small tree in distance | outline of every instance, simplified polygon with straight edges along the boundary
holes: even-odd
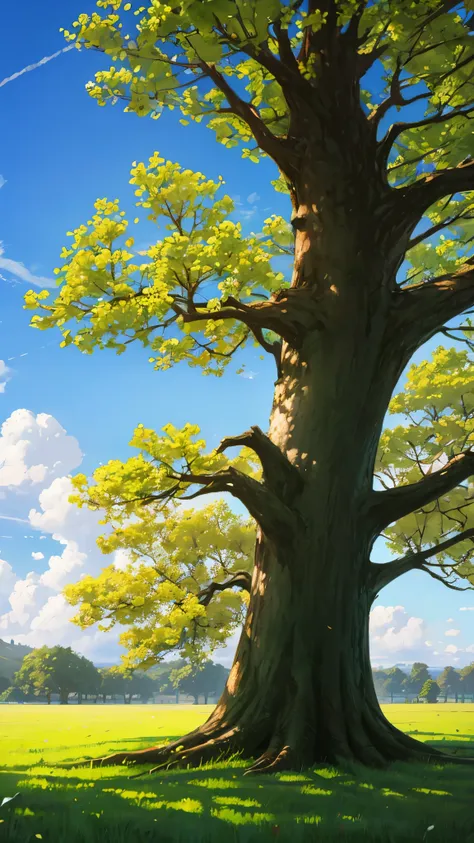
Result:
[[[73,692],[82,692],[84,685],[90,682],[93,671],[97,672],[93,664],[88,660],[72,651],[70,647],[66,648],[59,646],[51,647],[44,646],[34,650],[24,657],[20,670],[14,675],[13,681],[15,685],[27,693],[31,692],[38,696],[46,695],[48,704],[51,702],[51,693],[59,693],[60,704],[68,704],[69,694]]]
[[[426,700],[427,703],[436,703],[440,692],[440,688],[438,684],[432,679],[428,679],[424,684],[419,694],[419,697]]]
[[[446,666],[438,677],[437,682],[442,692],[444,692],[444,699],[446,703],[449,694],[454,695],[456,704],[458,701],[458,695],[461,688],[461,677],[460,673],[450,666]]]

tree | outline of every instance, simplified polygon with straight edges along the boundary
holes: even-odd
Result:
[[[124,704],[130,704],[133,692],[132,687],[132,680],[130,672],[121,670],[115,666],[107,669],[100,670],[101,679],[100,692],[103,698],[105,704],[106,697],[110,695],[114,699],[116,695],[123,696]]]
[[[10,686],[0,694],[0,701],[5,702],[12,702],[21,703],[27,701],[28,697],[26,693],[19,688],[14,686]]]
[[[131,677],[131,694],[139,696],[142,703],[147,702],[153,695],[156,689],[156,683],[153,679],[142,672],[135,672]]]
[[[438,697],[440,693],[440,687],[434,680],[428,679],[424,684],[419,694],[420,698],[425,699],[427,703],[436,703]]]
[[[199,698],[203,694],[207,705],[209,695],[219,695],[224,690],[228,672],[223,666],[207,661],[203,666],[196,670],[190,672],[181,679],[178,678],[176,687],[183,693],[194,697],[194,704],[198,704]]]
[[[458,695],[461,685],[461,677],[458,671],[456,671],[452,666],[446,666],[437,679],[437,683],[442,691],[444,692],[444,701],[447,702],[447,698],[449,694],[454,694],[456,704],[458,701]]]
[[[6,677],[0,676],[0,693],[2,693],[8,689],[10,687],[11,683],[10,679]]]
[[[415,694],[418,697],[425,684],[432,678],[428,670],[427,664],[414,662],[409,676],[405,678],[404,685],[409,693]]]
[[[459,578],[472,583],[473,509],[467,481],[474,473],[469,309],[474,303],[474,273],[471,256],[474,174],[471,128],[472,18],[466,4],[441,0],[245,0],[178,0],[177,5],[130,8],[120,0],[101,0],[98,13],[80,15],[65,38],[110,57],[114,66],[98,73],[88,92],[101,104],[125,101],[127,111],[157,118],[166,107],[181,109],[184,121],[204,121],[226,147],[244,145],[242,154],[254,162],[265,155],[276,164],[274,187],[289,193],[293,238],[276,216],[268,219],[261,237],[243,237],[240,226],[225,218],[233,209],[229,197],[214,201],[218,185],[155,156],[131,170],[138,201],[149,219],[166,223],[169,233],[137,259],[118,203],[99,200],[89,223],[77,229],[58,269],[59,292],[27,292],[36,328],[60,327],[64,345],[76,344],[85,354],[103,346],[125,352],[133,341],[148,347],[156,369],[165,369],[182,360],[219,376],[249,340],[274,358],[277,379],[268,435],[256,427],[226,439],[209,454],[196,426],[166,427],[162,436],[139,426],[132,441],[139,455],[98,468],[91,487],[85,477],[76,478],[77,499],[104,511],[107,522],[120,532],[134,515],[139,520],[169,501],[219,492],[230,493],[246,506],[257,527],[253,574],[226,582],[250,593],[244,625],[226,687],[217,707],[203,726],[165,747],[112,755],[106,763],[194,764],[237,751],[256,759],[248,772],[262,773],[343,759],[381,766],[393,760],[433,760],[444,755],[396,730],[383,715],[375,695],[369,659],[368,618],[371,605],[383,587],[409,571],[420,571],[451,588],[461,588]],[[171,581],[167,601],[175,604],[153,644],[155,660],[168,640],[187,639],[207,608],[198,592]],[[466,341],[467,351],[439,348],[430,360],[411,368],[406,392],[390,399],[413,354],[437,334]],[[90,582],[80,598],[83,625],[109,617]],[[115,612],[129,611],[133,659],[148,658],[149,629],[140,638],[132,621],[133,601],[126,593]],[[371,559],[371,550],[380,535],[399,556],[384,565]],[[271,257],[289,252],[294,265],[290,282],[272,270]],[[381,432],[388,406],[407,423]],[[219,578],[208,585],[207,601],[226,588]],[[239,463],[224,456],[231,447],[245,448]],[[249,451],[261,468],[245,462]]]
[[[382,685],[382,694],[390,696],[392,704],[393,702],[394,695],[400,696],[403,692],[406,677],[402,670],[396,667],[392,667],[386,671],[386,677]]]
[[[464,667],[460,671],[460,675],[461,681],[460,688],[460,692],[462,695],[462,702],[464,702],[465,694],[470,695],[474,701],[474,662],[469,665]]]
[[[44,646],[34,650],[25,657],[19,670],[14,677],[14,684],[23,691],[37,695],[46,695],[49,705],[52,693],[59,693],[60,704],[67,704],[70,692],[78,692],[84,687],[83,682],[90,680],[91,673],[96,670],[90,661],[72,651],[72,649],[59,646],[51,648]]]

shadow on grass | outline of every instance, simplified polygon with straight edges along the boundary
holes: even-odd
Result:
[[[298,773],[280,774],[276,776],[242,777],[247,762],[235,759],[193,770],[170,770],[131,781],[128,776],[145,768],[62,769],[45,764],[24,769],[0,770],[0,796],[9,796],[19,792],[20,796],[0,810],[0,841],[7,843],[35,843],[40,838],[46,843],[149,843],[215,843],[263,841],[332,841],[343,838],[354,842],[373,841],[380,843],[443,843],[452,838],[461,843],[474,843],[474,816],[471,809],[473,772],[465,767],[394,764],[387,772],[355,767],[340,769],[322,766]],[[469,754],[469,746],[438,740],[447,751]]]

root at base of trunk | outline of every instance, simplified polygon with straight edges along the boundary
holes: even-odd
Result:
[[[220,761],[231,756],[239,755],[250,759],[258,756],[242,775],[272,774],[291,770],[299,772],[315,764],[331,764],[337,766],[346,763],[353,763],[368,767],[388,767],[393,761],[403,761],[415,763],[435,763],[474,765],[474,758],[451,756],[417,741],[388,724],[389,729],[381,728],[382,724],[375,722],[372,729],[366,731],[371,734],[371,741],[363,746],[358,741],[352,742],[353,750],[350,754],[315,752],[312,760],[308,761],[306,746],[304,754],[295,747],[275,737],[268,741],[267,749],[261,754],[262,740],[257,741],[261,750],[259,755],[256,740],[248,742],[238,728],[221,727],[207,733],[202,727],[169,744],[136,751],[121,752],[105,757],[84,761],[72,762],[60,766],[73,767],[92,767],[152,764],[152,768],[131,776],[136,778],[162,770],[182,768],[194,768],[207,763]]]

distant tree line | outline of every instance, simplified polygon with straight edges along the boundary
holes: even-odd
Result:
[[[120,700],[127,704],[136,699],[143,703],[162,695],[174,697],[177,703],[182,695],[191,696],[196,704],[201,700],[207,705],[210,696],[218,698],[223,691],[229,670],[208,660],[198,671],[182,660],[163,662],[145,673],[137,670],[125,672],[116,666],[104,669],[97,669],[90,660],[77,654],[70,648],[45,646],[33,650],[24,657],[20,668],[11,679],[0,676],[0,702],[23,702],[44,700],[49,704],[54,698],[67,705],[71,697],[81,703],[90,699],[103,702]],[[402,698],[412,701],[436,702],[440,698],[447,702],[448,697],[460,702],[474,698],[474,662],[459,670],[447,665],[434,682],[426,664],[415,661],[408,676],[397,666],[373,671],[375,687],[379,699],[393,701]]]
[[[449,697],[454,698],[455,702],[464,702],[466,697],[474,699],[474,662],[464,668],[457,670],[451,666],[446,666],[435,681],[429,672],[428,665],[416,661],[412,666],[410,674],[406,675],[400,668],[396,667],[373,671],[375,689],[380,700],[389,699],[393,702],[395,698],[405,697],[409,701],[417,701],[421,700],[433,703],[442,697],[446,703]]]
[[[133,698],[145,703],[159,695],[173,695],[178,703],[180,694],[193,697],[195,705],[201,697],[207,705],[210,696],[217,697],[222,693],[229,671],[221,665],[216,665],[209,661],[205,663],[200,670],[194,670],[182,660],[160,664],[153,670],[146,673],[141,671],[124,671],[117,667],[98,669],[86,658],[77,654],[70,648],[45,646],[33,650],[24,657],[20,668],[11,679],[0,676],[0,702],[36,702],[42,700],[50,704],[53,699],[59,699],[60,704],[67,704],[72,697],[79,703],[92,699],[96,704],[98,700],[105,702],[118,699],[129,705]]]

